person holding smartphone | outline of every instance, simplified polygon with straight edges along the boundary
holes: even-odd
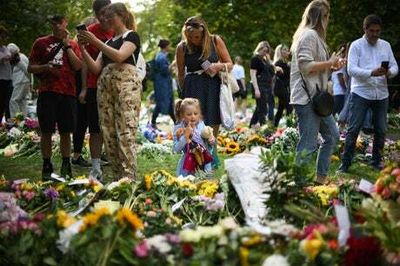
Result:
[[[99,117],[97,102],[97,85],[98,75],[88,71],[87,64],[83,60],[81,73],[82,83],[82,88],[78,95],[77,129],[73,136],[73,141],[74,151],[72,163],[76,165],[84,165],[85,161],[81,155],[85,133],[88,127],[90,136],[89,141],[89,145],[91,156],[91,165],[92,167],[89,176],[100,180],[102,179],[102,171],[100,165],[101,160],[100,160],[103,142],[100,128]],[[113,37],[114,31],[107,22],[104,15],[105,7],[111,4],[111,0],[95,0],[92,5],[93,10],[98,22],[89,25],[87,28],[85,24],[77,25],[77,32],[86,31],[93,33],[96,38],[103,42],[105,42]],[[93,44],[89,44],[84,47],[93,60],[97,58],[100,52],[98,48]]]
[[[347,172],[351,164],[353,157],[357,138],[364,121],[365,116],[368,109],[372,109],[372,117],[374,132],[373,148],[371,166],[376,169],[382,169],[382,151],[384,147],[385,135],[387,128],[388,92],[387,79],[396,76],[398,72],[398,66],[395,60],[390,44],[386,41],[379,38],[382,28],[382,20],[376,15],[368,15],[363,21],[364,36],[353,42],[350,46],[348,60],[348,73],[352,79],[351,84],[350,117],[344,151],[341,158],[342,162],[338,172]]]
[[[39,38],[34,42],[29,59],[28,72],[38,75],[40,75],[39,96],[37,102],[37,112],[41,134],[41,150],[43,159],[42,178],[49,179],[53,171],[53,167],[51,162],[52,150],[52,142],[51,138],[56,128],[56,124],[60,135],[60,148],[62,157],[61,176],[72,178],[72,173],[70,161],[71,145],[71,134],[74,130],[76,125],[76,91],[75,72],[81,68],[80,51],[78,44],[74,41],[69,39],[69,33],[67,30],[68,21],[64,16],[60,15],[50,16],[48,20],[52,28],[52,34]]]

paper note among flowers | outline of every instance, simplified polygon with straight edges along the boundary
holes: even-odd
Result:
[[[362,179],[359,184],[358,188],[359,190],[364,192],[368,194],[371,194],[373,191],[374,185],[370,182],[364,179]]]
[[[337,221],[339,228],[338,242],[340,246],[345,246],[348,238],[350,237],[350,226],[349,214],[346,206],[335,204],[334,207]]]

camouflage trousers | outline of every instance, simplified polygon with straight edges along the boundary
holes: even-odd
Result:
[[[98,89],[97,96],[100,124],[106,152],[114,174],[114,179],[129,176],[127,177],[137,178],[137,148],[135,143],[140,111],[142,82],[140,81],[136,67],[128,64],[110,64],[103,69],[98,81]]]

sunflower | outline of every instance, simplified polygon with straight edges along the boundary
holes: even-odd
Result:
[[[72,217],[68,215],[65,211],[61,210],[59,211],[58,211],[56,215],[57,217],[57,225],[64,228],[68,227],[76,222],[75,218]]]
[[[80,229],[81,232],[85,230],[86,228],[91,226],[95,226],[100,218],[103,216],[110,215],[110,213],[108,209],[106,208],[101,208],[97,209],[93,212],[88,214],[83,217],[83,223]]]
[[[239,153],[241,151],[240,146],[237,142],[233,141],[232,141],[226,144],[226,153],[232,155]]]
[[[131,225],[133,230],[141,229],[143,228],[143,224],[139,217],[135,214],[128,208],[126,207],[122,207],[118,212],[116,216],[117,221],[121,224],[125,224],[125,222],[127,222]]]

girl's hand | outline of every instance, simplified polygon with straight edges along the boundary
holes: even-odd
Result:
[[[78,40],[79,43],[83,45],[92,44],[94,44],[95,43],[97,39],[94,34],[88,31],[82,30],[80,30],[77,36]]]
[[[255,98],[258,99],[261,97],[261,94],[259,89],[255,89]]]
[[[189,124],[186,128],[185,126],[184,134],[187,141],[190,142],[193,132],[193,129]]]
[[[175,133],[178,140],[184,133],[185,129],[184,128],[181,128],[177,129]]]
[[[279,66],[275,66],[276,73],[282,73],[283,75],[283,69]]]

